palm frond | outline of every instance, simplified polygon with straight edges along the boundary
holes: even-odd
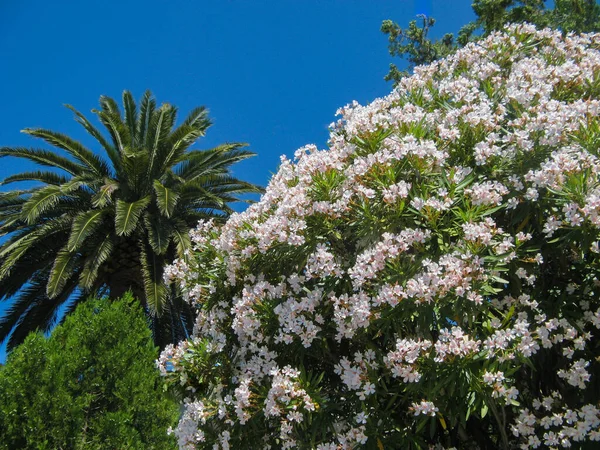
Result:
[[[205,175],[224,174],[229,173],[229,167],[234,164],[256,155],[255,153],[242,149],[247,145],[243,143],[230,143],[212,149],[201,151],[197,150],[187,152],[182,158],[183,160],[181,164],[175,168],[175,173],[185,180],[190,181],[197,177]]]
[[[119,189],[119,183],[115,180],[108,178],[104,178],[104,184],[100,188],[96,194],[92,197],[92,205],[97,208],[101,208],[112,202],[112,196],[115,191]]]
[[[143,96],[140,102],[140,112],[137,129],[139,134],[138,139],[138,145],[142,146],[146,146],[148,138],[148,131],[150,124],[151,118],[153,117],[156,106],[156,102],[152,95],[150,91],[146,91]]]
[[[61,234],[65,234],[70,228],[71,220],[70,216],[63,216],[46,222],[42,225],[37,227],[32,227],[12,237],[0,247],[0,279],[3,283],[6,277],[13,271],[19,269],[18,262],[29,253],[43,254],[45,248],[55,248],[57,242],[60,243]],[[39,268],[34,265],[30,268],[35,271]]]
[[[19,324],[22,320],[22,317],[31,306],[39,299],[45,297],[45,286],[42,280],[31,280],[28,286],[23,289],[16,298],[13,299],[11,304],[4,312],[4,313],[0,319],[0,342],[3,342],[11,332],[15,326]]]
[[[147,243],[140,243],[141,249],[141,266],[145,292],[146,296],[146,301],[152,315],[159,316],[163,313],[167,305],[167,288],[162,279],[163,269],[165,262],[164,257],[155,254]]]
[[[192,126],[183,124],[170,134],[164,146],[166,151],[166,153],[162,159],[162,170],[165,170],[178,163],[182,158],[188,148],[200,137],[204,135],[204,131],[199,130]]]
[[[99,268],[111,257],[114,249],[114,237],[110,234],[100,241],[100,243],[91,250],[85,260],[84,266],[79,278],[80,285],[85,289],[91,290],[97,280]]]
[[[240,194],[263,193],[264,189],[261,187],[254,184],[242,181],[228,174],[215,174],[213,175],[207,175],[196,178],[189,184],[193,186],[198,185],[218,195],[227,194]]]
[[[73,107],[67,104],[68,105],[64,105],[71,110],[76,116],[76,121],[84,127],[86,131],[96,139],[101,145],[106,152],[110,159],[115,169],[118,173],[120,166],[120,160],[118,152],[115,149],[104,137],[100,131],[95,127],[90,122],[86,117]]]
[[[119,107],[116,101],[110,97],[101,94],[99,101],[102,110],[121,119],[122,115]]]
[[[54,146],[63,149],[84,166],[99,176],[108,176],[111,171],[104,160],[85,147],[80,143],[63,134],[43,129],[27,129],[22,130],[24,133],[41,139]]]
[[[69,178],[53,172],[43,171],[32,171],[30,172],[25,172],[18,174],[6,177],[1,183],[2,185],[6,185],[11,183],[25,181],[36,181],[52,185],[58,185],[63,184],[69,181]]]
[[[61,169],[72,175],[79,175],[86,171],[84,167],[69,160],[50,151],[39,149],[31,149],[19,147],[15,148],[3,147],[0,150],[0,157],[9,156],[26,159],[41,165]]]
[[[48,273],[52,267],[57,251],[46,246],[35,246],[36,251],[27,253],[16,262],[11,268],[10,272],[4,277],[0,283],[0,301],[4,301],[9,299],[14,296],[36,277],[41,273]],[[47,275],[44,275],[44,279],[47,280]]]
[[[97,230],[103,223],[105,217],[110,211],[109,207],[102,209],[94,209],[80,213],[73,220],[72,228],[67,247],[70,252],[76,251],[90,234]]]
[[[35,300],[31,302],[30,307],[22,316],[19,322],[12,331],[7,344],[7,348],[11,349],[23,342],[23,341],[29,333],[38,329],[44,332],[49,331],[56,322],[56,315],[61,306],[67,302],[76,287],[76,280],[75,275],[67,284],[61,294],[54,299],[50,299],[44,296],[38,296]]]
[[[125,152],[125,148],[130,145],[130,138],[129,131],[121,119],[120,115],[111,113],[104,110],[100,111],[96,110],[92,110],[98,117],[100,121],[107,129],[112,139],[114,147],[119,154],[123,154]]]
[[[189,250],[191,250],[191,240],[189,235],[189,231],[190,227],[185,221],[181,220],[176,220],[174,223],[172,238],[175,244],[178,258],[183,258],[187,260]]]
[[[10,274],[14,267],[15,263],[29,251],[32,245],[38,238],[34,233],[31,233],[21,237],[14,242],[10,242],[8,246],[3,246],[0,252],[0,258],[2,258],[2,264],[0,267],[0,281]]]
[[[212,124],[208,117],[208,110],[203,106],[196,108],[190,112],[182,124],[171,133],[166,143],[165,147],[169,149],[164,159],[163,166],[163,170],[177,163],[187,149],[200,137],[204,136],[207,130]]]
[[[136,227],[139,221],[139,219],[143,211],[150,201],[150,195],[133,202],[126,202],[122,200],[117,200],[116,206],[115,223],[116,231],[117,235],[122,235],[127,236],[131,234]]]
[[[124,109],[125,122],[127,125],[133,146],[137,145],[136,139],[138,123],[137,111],[135,101],[130,91],[125,90],[123,93],[122,98]]]
[[[128,198],[132,192],[136,196],[140,194],[144,195],[152,193],[152,185],[147,173],[148,173],[149,157],[148,152],[144,151],[139,151],[130,155],[125,155],[122,159],[123,173],[120,179],[122,190],[121,197]]]
[[[179,198],[179,194],[175,191],[164,186],[159,180],[155,180],[153,184],[156,196],[156,202],[161,214],[166,217],[171,217],[176,205]]]
[[[73,191],[78,189],[86,183],[75,178],[60,186],[50,185],[42,187],[35,191],[23,204],[21,210],[21,219],[29,224],[33,224],[43,213],[57,204],[62,197],[67,197],[72,196]]]
[[[50,272],[46,289],[46,293],[50,299],[57,297],[63,290],[67,282],[71,277],[76,267],[76,260],[78,259],[78,255],[70,251],[66,247],[58,252],[54,265]]]
[[[205,106],[201,106],[193,109],[188,115],[184,121],[182,125],[185,126],[191,126],[202,132],[203,136],[205,132],[212,124],[212,123],[208,116],[209,111]]]
[[[160,152],[162,143],[168,139],[171,129],[174,124],[176,117],[177,109],[169,104],[163,104],[153,116],[150,123],[150,127],[148,133],[147,147],[149,151],[149,156],[148,175],[149,179],[153,179],[156,172],[162,171],[162,162],[165,157],[164,152]]]
[[[159,255],[165,254],[171,241],[170,238],[172,231],[172,226],[170,222],[159,215],[146,214],[144,218],[144,222],[148,235],[148,241],[154,252]]]

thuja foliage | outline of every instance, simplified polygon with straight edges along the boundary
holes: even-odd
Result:
[[[6,365],[0,368],[0,449],[167,449],[176,447],[174,439],[167,435],[167,428],[177,422],[178,406],[165,392],[163,382],[154,364],[159,351],[153,344],[143,309],[127,294],[121,301],[92,300],[82,303],[47,339],[41,332],[30,334],[23,343],[9,355]]]
[[[178,261],[166,273],[181,285],[199,311],[194,338],[164,351],[159,362],[164,375],[190,395],[176,433],[181,448],[427,449],[431,448],[494,449],[582,446],[595,449],[600,439],[599,381],[600,275],[600,34],[564,37],[560,32],[520,25],[465,47],[447,59],[417,69],[414,76],[402,79],[396,91],[366,106],[355,104],[340,109],[341,119],[332,126],[328,151],[309,146],[296,151],[294,162],[284,158],[261,200],[243,213],[232,216],[222,228],[204,221],[191,236],[196,248],[195,264]]]
[[[448,33],[439,39],[431,39],[428,35],[435,23],[435,18],[420,15],[404,29],[391,20],[386,20],[382,23],[381,30],[388,38],[390,55],[405,58],[409,64],[408,70],[402,71],[395,64],[391,64],[389,73],[384,77],[388,81],[393,81],[395,85],[416,66],[426,64],[447,56],[458,48],[464,47],[467,43],[496,31],[502,31],[509,23],[530,23],[540,27],[549,27],[561,30],[566,33],[571,32],[579,33],[600,31],[600,6],[596,0],[556,0],[552,8],[546,8],[546,0],[473,0],[472,7],[477,19],[463,26],[455,37],[453,33]]]

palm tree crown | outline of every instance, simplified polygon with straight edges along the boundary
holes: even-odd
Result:
[[[0,342],[10,336],[9,347],[19,344],[29,332],[35,329],[49,330],[56,321],[58,311],[62,305],[69,311],[90,294],[107,293],[114,299],[130,289],[154,318],[155,338],[161,327],[171,328],[167,341],[182,337],[175,329],[182,324],[189,329],[193,315],[183,302],[171,295],[162,280],[164,266],[175,257],[183,257],[190,248],[188,231],[200,219],[211,218],[224,219],[232,211],[228,203],[239,201],[238,194],[261,192],[257,186],[238,180],[231,175],[230,166],[253,155],[239,143],[225,144],[211,150],[189,150],[190,146],[211,126],[205,107],[194,108],[179,126],[175,126],[177,109],[168,103],[158,107],[150,91],[144,94],[138,108],[130,92],[123,92],[123,113],[113,98],[101,96],[99,110],[93,110],[109,135],[104,135],[81,113],[67,105],[75,113],[76,119],[100,145],[103,155],[95,153],[66,135],[43,129],[25,129],[25,133],[40,138],[62,152],[27,148],[0,148],[0,157],[11,156],[29,160],[52,170],[20,173],[5,178],[2,184],[24,181],[38,182],[36,187],[0,193],[0,236],[7,235],[7,239],[0,247],[0,300],[12,299],[11,305],[0,320]]]

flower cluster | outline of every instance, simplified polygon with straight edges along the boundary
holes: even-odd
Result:
[[[161,372],[189,397],[176,433],[182,448],[284,448],[351,449],[365,445],[376,448],[560,448],[600,440],[598,333],[600,318],[600,35],[566,35],[521,24],[465,47],[444,60],[417,69],[388,96],[364,106],[354,103],[338,110],[341,118],[332,125],[328,150],[305,146],[290,160],[284,157],[261,200],[221,226],[204,221],[190,234],[196,251],[166,270],[168,280],[178,284],[199,314],[192,339],[165,350],[158,361]]]

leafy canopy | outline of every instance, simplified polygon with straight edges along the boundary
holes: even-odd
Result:
[[[45,332],[51,329],[62,305],[67,305],[67,312],[90,294],[106,293],[114,299],[130,289],[152,317],[156,341],[162,345],[184,338],[191,329],[193,318],[190,308],[168,289],[162,281],[164,265],[176,257],[184,257],[191,249],[188,231],[201,219],[214,218],[222,222],[231,212],[230,203],[240,200],[239,195],[259,192],[260,188],[231,176],[231,165],[253,156],[241,143],[229,143],[207,150],[190,150],[211,124],[205,107],[194,108],[177,126],[177,108],[167,103],[158,106],[151,93],[146,92],[137,106],[130,92],[124,91],[121,109],[113,98],[101,96],[99,109],[93,111],[104,129],[105,135],[82,114],[69,105],[78,123],[94,138],[98,145],[93,151],[66,135],[45,129],[27,129],[23,132],[52,145],[53,150],[1,147],[0,157],[12,157],[32,161],[49,169],[11,175],[2,181],[2,185],[20,182],[34,182],[33,187],[0,193],[0,235],[9,236],[0,247],[0,301],[10,301],[11,305],[0,320],[0,342],[10,335],[9,348],[20,343],[29,332],[38,328]]]
[[[90,449],[123,448],[132,449],[161,449],[175,448],[175,441],[167,435],[167,428],[176,422],[178,415],[178,405],[166,395],[159,375],[154,365],[158,352],[152,341],[144,313],[139,304],[129,294],[116,301],[92,299],[83,303],[46,339],[41,332],[29,334],[24,343],[9,355],[6,365],[0,368],[0,449],[53,449],[57,448]]]

